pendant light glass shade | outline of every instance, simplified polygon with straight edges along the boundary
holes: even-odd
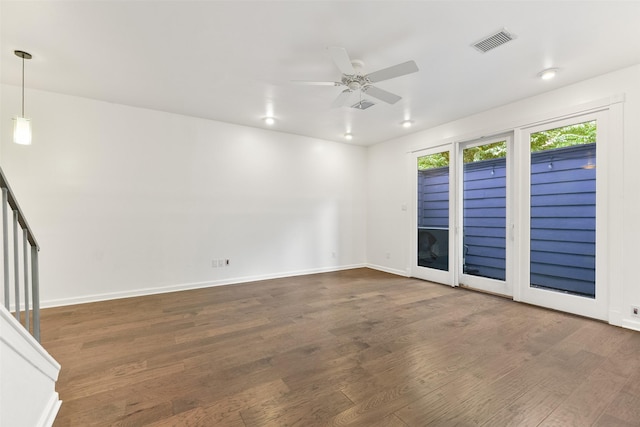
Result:
[[[13,137],[14,143],[22,145],[31,145],[32,139],[31,124],[31,120],[27,118],[21,117],[14,117],[14,128]]]
[[[17,50],[13,53],[22,59],[22,115],[14,118],[14,130],[13,137],[14,143],[22,145],[31,145],[32,139],[31,124],[31,120],[24,117],[24,63],[25,59],[31,59],[32,55],[23,51]]]

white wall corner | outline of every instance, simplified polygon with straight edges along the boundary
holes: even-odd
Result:
[[[609,312],[608,320],[609,324],[616,326],[623,326],[623,317],[622,313],[619,309],[615,309],[611,308]]]
[[[410,277],[410,275],[409,271],[407,271],[399,269],[391,268],[379,265],[373,264],[367,264],[366,267],[369,268],[380,271],[400,276],[405,277]]]

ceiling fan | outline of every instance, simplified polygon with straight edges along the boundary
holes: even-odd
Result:
[[[351,60],[346,50],[341,47],[329,47],[328,50],[332,59],[342,74],[341,81],[314,82],[300,81],[296,83],[315,85],[342,86],[347,87],[338,96],[332,104],[332,108],[342,107],[346,105],[352,93],[360,91],[360,101],[351,107],[362,109],[369,108],[373,103],[362,100],[362,94],[365,94],[390,104],[394,104],[402,99],[400,96],[372,85],[375,83],[413,73],[419,70],[415,62],[412,60],[386,68],[367,74],[362,74],[363,62],[359,60]]]

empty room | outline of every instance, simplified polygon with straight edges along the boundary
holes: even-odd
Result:
[[[0,425],[9,427],[62,426],[640,426],[640,285],[637,278],[640,235],[640,24],[640,1],[184,1],[0,1],[0,186],[2,190],[3,284],[0,302]]]

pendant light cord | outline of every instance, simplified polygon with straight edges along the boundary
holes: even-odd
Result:
[[[24,118],[25,90],[25,59],[31,59],[32,55],[24,51],[18,50],[14,50],[14,54],[19,57],[22,58],[22,118]]]
[[[22,56],[22,116],[24,119],[24,66],[25,60],[24,56]]]

